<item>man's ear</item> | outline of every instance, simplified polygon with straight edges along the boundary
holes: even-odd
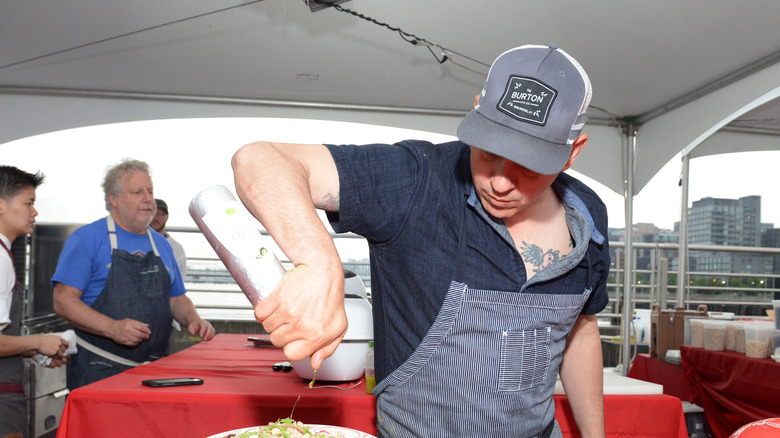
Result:
[[[117,206],[117,204],[115,200],[116,198],[116,196],[110,193],[107,195],[110,205],[114,208],[118,207]]]
[[[566,164],[561,171],[564,171],[570,168],[574,163],[577,157],[582,150],[585,146],[587,142],[588,138],[587,134],[583,134],[574,139],[573,147],[568,160]]]
[[[480,94],[477,94],[475,98],[474,105],[475,109],[477,107],[479,102],[480,96]]]

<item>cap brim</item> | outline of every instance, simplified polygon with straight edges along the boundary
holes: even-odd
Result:
[[[496,123],[484,117],[476,110],[472,110],[466,115],[457,128],[457,137],[465,144],[490,152],[508,159],[536,173],[547,175],[552,175],[561,171],[567,162],[571,153],[572,145],[551,143]]]

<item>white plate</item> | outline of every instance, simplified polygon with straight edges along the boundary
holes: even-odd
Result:
[[[376,438],[376,437],[367,433],[353,429],[343,427],[311,424],[306,427],[313,432],[323,432],[338,436],[342,438]],[[255,431],[259,429],[259,427],[266,427],[264,426],[257,426],[223,432],[207,437],[208,438],[223,438],[232,433],[238,436],[242,433],[250,431]]]

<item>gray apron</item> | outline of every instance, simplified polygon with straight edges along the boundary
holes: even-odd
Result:
[[[561,437],[561,432],[554,418],[555,411],[553,393],[566,338],[591,292],[591,276],[582,294],[536,294],[523,292],[529,281],[519,291],[476,290],[461,282],[453,280],[436,320],[414,353],[375,388],[379,437]],[[455,273],[461,272],[459,260],[463,258],[465,243],[463,225],[460,232],[458,257]],[[577,239],[584,248],[569,255],[582,258],[587,256],[589,231],[586,239]]]
[[[24,363],[22,355],[17,355],[0,358],[0,437],[15,433],[22,433],[24,437],[28,436],[27,430],[28,426],[26,417],[27,411],[22,381],[24,368]],[[22,315],[21,302],[21,288],[17,280],[12,291],[12,301],[9,315],[11,323],[1,333],[11,336],[20,336]],[[13,263],[13,257],[9,249],[1,240],[0,245],[7,251]]]
[[[122,346],[111,339],[80,330],[75,330],[78,336],[103,350],[134,362],[143,362],[158,359],[166,354],[171,329],[172,317],[170,310],[170,278],[167,270],[158,254],[150,230],[148,234],[153,250],[144,256],[138,256],[117,248],[115,225],[110,215],[107,219],[112,251],[111,264],[105,287],[92,305],[93,309],[114,319],[129,318],[150,324],[151,333],[150,338],[133,347]],[[69,386],[71,390],[122,372],[133,367],[114,362],[82,348],[71,360]]]

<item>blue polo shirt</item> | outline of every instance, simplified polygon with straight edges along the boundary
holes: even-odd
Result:
[[[594,192],[575,178],[561,173],[553,184],[567,211],[567,222],[577,247],[587,242],[587,248],[575,248],[582,258],[577,262],[563,263],[564,269],[546,269],[528,282],[521,254],[515,247],[503,222],[494,220],[485,213],[473,189],[469,161],[470,147],[458,141],[435,145],[428,142],[408,140],[392,145],[383,144],[328,146],[339,172],[339,212],[327,215],[335,232],[353,232],[367,238],[370,253],[377,381],[381,380],[406,360],[418,346],[438,315],[451,281],[463,282],[471,288],[536,293],[582,293],[589,287],[593,292],[582,310],[582,314],[595,314],[604,309],[608,301],[606,286],[610,263],[608,245],[606,207]]]
[[[86,304],[91,306],[105,287],[112,261],[112,253],[106,218],[104,217],[77,229],[68,237],[60,254],[56,269],[51,280],[53,286],[59,282],[82,291],[81,300]],[[170,245],[164,236],[150,229],[156,247],[161,258],[169,273],[171,293],[171,297],[183,295],[186,290]],[[153,250],[148,234],[135,234],[125,230],[116,224],[118,248],[142,257]]]

